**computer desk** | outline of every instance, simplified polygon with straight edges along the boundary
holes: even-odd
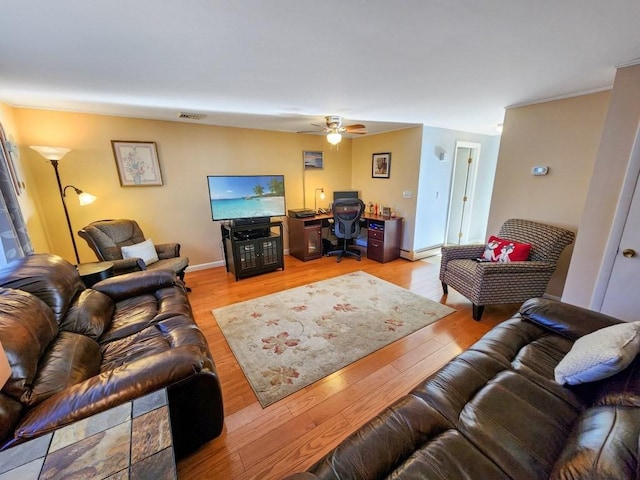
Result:
[[[367,241],[366,252],[368,258],[384,263],[399,258],[402,238],[403,217],[388,217],[366,213],[361,218],[361,227],[367,230],[366,237]],[[328,228],[333,215],[329,214],[320,214],[310,217],[288,217],[289,243],[289,254],[298,259],[304,261],[320,258],[323,253],[323,228]]]

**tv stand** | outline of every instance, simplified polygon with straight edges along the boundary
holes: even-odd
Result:
[[[221,224],[221,231],[227,272],[234,273],[237,282],[238,279],[279,269],[284,270],[283,243],[282,236],[283,232],[282,221],[268,221],[264,223],[255,223],[239,224],[235,222],[228,224]]]

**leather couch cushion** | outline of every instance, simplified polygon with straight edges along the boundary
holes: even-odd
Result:
[[[117,302],[111,323],[99,340],[100,344],[127,337],[143,330],[151,325],[172,317],[181,316],[194,318],[187,298],[182,292],[182,286],[171,286],[154,290],[153,293],[141,294]]]
[[[74,301],[67,312],[60,325],[61,330],[85,335],[95,340],[99,338],[110,324],[115,306],[111,298],[104,294],[95,290],[88,289],[81,292]]]
[[[203,357],[207,358],[205,368],[213,369],[213,364],[209,362],[207,353],[208,349],[206,340],[201,332],[189,317],[177,316],[151,325],[141,331],[122,338],[101,344],[103,358],[101,368],[103,372],[115,369],[133,361],[172,350],[181,346],[188,346],[198,350]]]
[[[0,287],[19,289],[31,293],[46,303],[53,311],[58,324],[64,315],[70,303],[78,292],[85,288],[76,269],[72,264],[60,257],[53,255],[29,255],[21,258],[8,264],[0,269]]]
[[[12,368],[12,375],[2,389],[2,392],[19,401],[29,390],[36,376],[39,361],[46,348],[58,333],[58,327],[52,311],[46,304],[36,297],[24,291],[0,288],[0,339]]]
[[[22,402],[31,407],[54,394],[63,390],[68,387],[81,382],[99,373],[102,356],[97,342],[86,336],[75,333],[62,331],[56,338],[44,354],[40,363],[40,368],[31,388],[25,395]]]
[[[0,441],[3,441],[10,436],[21,417],[24,408],[22,404],[14,400],[0,391]]]
[[[591,408],[583,413],[576,423],[570,436],[553,470],[550,478],[562,480],[597,479],[635,480],[638,463],[638,441],[640,433],[640,409],[631,407],[616,407],[604,406]]]
[[[582,389],[592,392],[591,405],[612,405],[634,407],[640,408],[640,356],[638,356],[625,370],[609,378],[590,384],[580,385],[570,388],[575,391]]]

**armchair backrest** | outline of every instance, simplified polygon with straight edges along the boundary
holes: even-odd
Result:
[[[146,240],[137,222],[127,219],[110,219],[93,222],[79,231],[79,236],[86,240],[90,247],[101,261],[117,260],[122,259],[121,247],[140,243]]]
[[[563,250],[574,241],[575,237],[574,233],[566,229],[522,219],[509,219],[502,225],[498,237],[532,245],[530,253],[529,259],[535,261],[547,261],[555,264]]]
[[[364,204],[361,199],[353,198],[344,198],[333,201],[332,210],[335,226],[335,233],[336,237],[349,239],[356,238],[360,233],[360,218],[365,208]]]

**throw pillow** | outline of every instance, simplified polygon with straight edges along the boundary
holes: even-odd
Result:
[[[531,248],[531,244],[522,243],[500,238],[492,235],[489,239],[482,256],[479,260],[494,262],[503,262],[524,261],[528,260],[529,255]]]
[[[555,369],[555,379],[558,383],[572,385],[591,382],[612,376],[626,368],[634,359],[640,350],[640,321],[631,323],[623,323],[600,329],[578,339],[567,354],[558,364]]]
[[[123,258],[141,258],[147,266],[159,260],[155,247],[151,239],[148,239],[143,242],[128,246],[121,247],[121,250]]]

